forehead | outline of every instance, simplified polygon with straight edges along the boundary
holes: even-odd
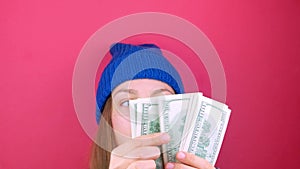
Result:
[[[172,87],[171,87],[167,84],[163,82],[157,80],[149,79],[134,79],[136,80],[132,80],[124,82],[116,87],[112,92],[113,93],[117,92],[119,90],[128,89],[132,89],[137,91],[138,92],[143,92],[150,91],[150,92],[155,90],[162,89],[166,89],[172,91],[173,91]]]

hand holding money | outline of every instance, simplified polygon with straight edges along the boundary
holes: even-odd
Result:
[[[143,135],[160,132],[166,132],[172,137],[169,143],[162,145],[163,158],[156,160],[157,168],[161,168],[166,164],[170,162],[179,162],[176,158],[176,153],[180,151],[188,152],[188,154],[194,154],[199,157],[206,159],[210,163],[214,165],[217,159],[228,123],[231,110],[226,105],[203,96],[202,93],[191,93],[187,94],[183,94],[163,96],[140,99],[130,101],[130,113],[132,137],[134,138]]]
[[[191,168],[191,167],[199,169],[216,169],[206,160],[202,158],[190,153],[184,152],[181,151],[176,154],[176,158],[178,161],[178,163],[167,163],[165,168],[168,169],[176,169]]]
[[[146,165],[147,167],[148,168],[155,168],[156,166],[154,159],[155,160],[159,157],[161,153],[159,148],[156,146],[161,146],[161,145],[169,142],[170,138],[168,134],[166,133],[155,133],[153,134],[145,135],[138,137],[137,137],[122,144],[117,147],[112,151],[111,155],[110,164],[109,168],[112,169],[127,168],[125,169],[144,169]]]

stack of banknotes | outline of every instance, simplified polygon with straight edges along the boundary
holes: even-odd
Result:
[[[167,132],[171,138],[170,142],[161,146],[162,157],[156,160],[157,168],[163,168],[162,166],[168,162],[176,162],[175,154],[179,151],[184,151],[192,153],[209,161],[213,165],[215,164],[218,156],[225,133],[229,119],[231,110],[224,104],[206,97],[202,93],[198,92],[197,93],[193,93],[159,96],[155,97],[132,100],[129,102],[132,137],[134,138],[143,135],[160,132]]]

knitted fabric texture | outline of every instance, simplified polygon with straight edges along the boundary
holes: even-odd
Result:
[[[156,45],[152,44],[133,45],[129,44],[120,43],[116,43],[111,47],[110,52],[112,59],[106,67],[103,72],[101,78],[99,82],[97,91],[96,96],[97,105],[96,116],[97,123],[99,123],[102,112],[107,99],[111,94],[112,90],[122,83],[130,80],[139,79],[152,79],[161,81],[167,84],[172,87],[177,94],[183,93],[184,91],[183,85],[180,76],[176,70],[163,55],[160,49]]]

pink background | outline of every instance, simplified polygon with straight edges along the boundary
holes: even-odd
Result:
[[[88,168],[88,160],[91,141],[81,127],[74,110],[72,98],[72,76],[75,63],[81,49],[89,37],[102,26],[115,19],[130,14],[147,11],[168,13],[179,16],[191,22],[204,32],[213,43],[219,54],[225,70],[227,81],[227,103],[233,111],[217,165],[221,169],[286,168],[299,168],[300,146],[299,124],[300,114],[298,107],[300,99],[300,46],[300,1],[294,0],[237,1],[231,0],[221,1],[198,1],[194,0],[186,1],[155,0],[149,1],[73,1],[67,0],[55,1],[14,0],[0,2],[0,54],[1,58],[0,67],[0,94],[0,169],[31,169],[46,168],[77,169]],[[207,75],[200,71],[197,77],[198,81],[205,94],[209,97],[210,93]],[[167,39],[160,43],[167,49],[177,51],[180,56],[185,56],[172,41]],[[192,69],[197,69],[197,65],[192,65]],[[137,42],[145,40],[143,39],[136,38]]]

